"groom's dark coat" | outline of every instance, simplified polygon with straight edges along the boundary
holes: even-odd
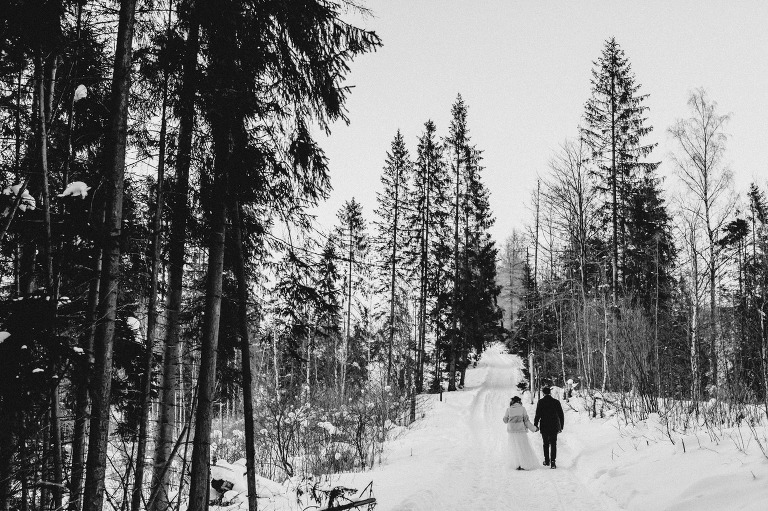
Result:
[[[539,400],[537,406],[534,421],[534,425],[539,427],[542,433],[558,433],[563,430],[564,422],[564,415],[561,403],[550,395],[546,395]]]

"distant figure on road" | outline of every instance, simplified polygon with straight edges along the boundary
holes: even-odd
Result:
[[[539,431],[531,423],[527,412],[523,406],[520,396],[515,396],[511,398],[510,404],[504,416],[503,421],[507,426],[509,454],[509,459],[512,467],[516,467],[517,470],[530,470],[535,469],[538,465],[538,460],[525,433],[529,430],[533,432]]]
[[[551,389],[545,386],[541,391],[545,394],[537,404],[537,406],[534,420],[534,424],[541,433],[543,442],[544,462],[544,466],[549,466],[553,469],[556,469],[557,444],[557,435],[563,430],[564,424],[564,415],[561,403],[550,395]]]

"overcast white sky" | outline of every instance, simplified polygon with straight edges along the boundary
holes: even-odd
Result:
[[[649,123],[654,129],[647,141],[659,143],[651,158],[662,163],[662,175],[669,175],[668,155],[673,146],[666,131],[676,118],[686,116],[688,91],[702,85],[719,105],[720,113],[732,113],[727,154],[740,193],[754,180],[766,184],[768,172],[768,0],[634,0],[524,1],[512,0],[366,0],[375,16],[356,23],[379,33],[384,47],[353,62],[347,84],[355,86],[348,102],[350,125],[336,124],[330,137],[321,143],[330,159],[332,191],[330,199],[315,211],[324,230],[336,223],[335,213],[344,202],[354,196],[363,206],[366,219],[371,222],[386,152],[397,129],[402,130],[412,156],[425,121],[432,118],[441,136],[447,133],[451,106],[459,92],[469,107],[468,122],[473,143],[484,151],[485,177],[497,221],[491,232],[498,241],[531,220],[527,205],[538,175],[546,172],[548,161],[561,142],[575,135],[590,91],[591,70],[607,38],[614,35],[628,58],[647,98]],[[676,178],[667,177],[668,189]]]

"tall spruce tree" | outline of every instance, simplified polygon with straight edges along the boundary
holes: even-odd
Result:
[[[338,355],[337,348],[342,334],[342,296],[344,292],[341,275],[343,263],[343,259],[338,252],[339,243],[336,237],[333,233],[327,238],[320,255],[315,273],[314,282],[319,298],[316,314],[316,331],[311,348],[312,352],[321,351],[326,354],[325,360],[329,361],[332,367],[326,367],[322,374],[324,383],[327,388],[336,385],[338,367],[337,360]],[[318,379],[317,360],[315,366],[315,384]],[[315,343],[322,342],[322,350],[316,347]]]
[[[416,163],[412,166],[413,172],[410,207],[407,211],[407,224],[411,239],[407,255],[409,267],[415,272],[414,277],[418,279],[417,346],[417,366],[415,378],[416,392],[423,392],[423,386],[426,351],[427,323],[430,315],[429,308],[435,297],[435,279],[436,271],[434,253],[435,240],[437,240],[439,226],[445,224],[448,201],[448,182],[445,163],[443,159],[443,147],[436,138],[436,127],[432,121],[427,121],[424,126],[424,130],[418,142]],[[439,348],[436,338],[435,352]]]
[[[198,72],[199,34],[200,27],[197,1],[189,7],[186,39],[183,49],[181,80],[178,105],[179,130],[177,144],[175,186],[171,195],[170,244],[168,258],[168,288],[162,376],[162,390],[160,408],[160,420],[155,447],[152,493],[149,503],[149,511],[166,511],[170,504],[169,496],[171,473],[168,468],[175,441],[173,437],[176,421],[176,397],[179,381],[177,363],[179,359],[180,316],[183,295],[185,258],[187,239],[187,226],[189,219],[189,194],[195,112],[195,93],[197,89]]]
[[[344,261],[344,297],[345,310],[344,339],[340,350],[335,354],[340,363],[340,375],[336,383],[339,395],[344,396],[345,390],[347,369],[346,365],[350,349],[349,345],[352,335],[352,327],[353,303],[357,302],[356,292],[360,291],[365,284],[368,267],[365,260],[369,249],[369,241],[362,209],[362,205],[353,198],[344,204],[337,214],[339,224],[336,229],[336,237],[339,241],[340,249],[340,254]]]
[[[123,202],[125,162],[134,31],[136,0],[123,0],[120,4],[120,9],[112,86],[110,127],[104,149],[108,166],[105,212],[101,283],[95,337],[95,365],[91,393],[93,402],[92,408],[83,502],[83,510],[88,511],[101,511],[103,505],[107,464],[108,437],[110,428],[113,353],[121,271],[121,237],[123,221]]]
[[[388,386],[392,376],[393,352],[396,337],[408,339],[408,325],[401,322],[404,317],[402,309],[407,306],[406,290],[404,284],[406,276],[404,252],[408,239],[405,227],[405,214],[409,207],[409,177],[411,173],[412,163],[402,135],[398,130],[392,142],[381,179],[383,191],[377,194],[378,207],[375,211],[378,217],[376,224],[378,235],[375,242],[381,263],[378,278],[380,284],[377,288],[387,296],[386,310],[383,322],[387,338],[387,371],[386,382]]]
[[[461,296],[460,317],[462,328],[462,341],[460,354],[461,366],[461,378],[460,385],[463,386],[469,351],[473,349],[480,355],[488,343],[501,337],[501,310],[498,306],[497,301],[500,289],[496,281],[497,269],[496,261],[498,250],[488,231],[495,221],[490,210],[489,193],[481,179],[482,167],[482,153],[474,148],[470,149],[465,167],[463,179],[466,189],[463,201],[463,222],[462,269],[460,281]]]
[[[496,281],[496,260],[498,252],[489,230],[495,222],[490,207],[490,194],[482,179],[482,156],[479,150],[472,150],[466,169],[467,199],[465,247],[467,265],[465,289],[465,301],[463,313],[466,319],[467,348],[474,348],[479,355],[490,342],[499,338],[500,334],[501,309],[497,305],[500,288]]]
[[[660,187],[660,180],[649,173],[639,179],[631,195],[626,209],[627,219],[627,228],[626,261],[622,267],[627,290],[632,292],[649,314],[653,311],[658,302],[668,302],[673,285],[672,264],[676,255],[670,225],[671,219],[667,211]]]
[[[605,42],[605,46],[592,71],[592,95],[586,103],[584,116],[585,124],[581,129],[583,138],[591,150],[600,189],[605,197],[603,203],[604,222],[609,226],[610,238],[610,254],[606,259],[610,261],[611,271],[610,283],[613,307],[617,302],[618,290],[623,277],[620,266],[626,255],[626,212],[632,200],[631,196],[640,175],[654,171],[658,165],[640,161],[651,152],[655,144],[643,144],[641,139],[653,129],[645,125],[644,113],[648,108],[642,104],[648,95],[639,95],[640,85],[636,83],[629,61],[615,39],[611,38]]]
[[[456,369],[462,341],[460,318],[461,296],[461,275],[462,267],[460,253],[460,235],[462,218],[461,209],[465,199],[464,172],[471,153],[469,132],[467,124],[467,108],[460,93],[451,109],[451,122],[449,128],[449,134],[445,141],[453,191],[453,264],[451,269],[453,276],[452,299],[450,313],[451,327],[447,334],[447,352],[449,377],[448,386],[449,391],[456,391]]]

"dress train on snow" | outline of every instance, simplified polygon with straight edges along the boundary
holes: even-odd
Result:
[[[508,460],[511,468],[514,469],[521,467],[526,470],[539,469],[540,461],[534,452],[529,439],[527,433],[511,432],[507,433],[508,439]]]

